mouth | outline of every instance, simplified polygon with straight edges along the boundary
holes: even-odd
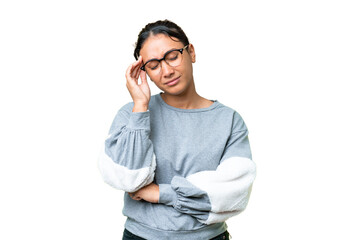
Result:
[[[180,76],[176,78],[169,81],[164,84],[169,85],[171,85],[169,86],[174,85],[179,81],[180,77]]]

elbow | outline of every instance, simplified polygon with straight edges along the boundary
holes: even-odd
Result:
[[[235,210],[239,213],[243,212],[246,208],[248,204],[250,197],[252,189],[252,185],[251,184],[245,193],[244,191],[244,194],[241,200],[237,206],[236,205]]]
[[[102,175],[104,182],[116,189],[118,190],[122,190],[126,192],[135,192],[147,185],[148,185],[153,182],[154,176],[154,174],[148,174],[143,172],[141,173],[131,174],[127,174],[126,178],[123,174],[123,177],[119,176],[112,176],[106,173],[107,174],[102,174]]]
[[[98,158],[98,168],[102,177],[105,182],[116,189],[125,191],[126,192],[134,192],[149,184],[153,182],[155,174],[156,161],[154,156],[150,166],[145,167],[138,169],[129,169],[116,163],[108,156],[103,152],[101,152]]]

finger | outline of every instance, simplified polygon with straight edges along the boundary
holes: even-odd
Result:
[[[138,62],[141,67],[143,64],[143,59],[141,55],[138,59]]]
[[[129,194],[132,199],[138,201],[143,199],[139,196],[134,195],[136,194],[129,193]]]
[[[141,71],[140,67],[141,66],[137,67],[136,68],[134,71],[135,76],[133,77],[137,80],[138,79]]]
[[[131,78],[131,74],[133,66],[133,64],[129,65],[129,66],[126,71],[125,77],[128,79]]]
[[[133,65],[130,65],[127,70],[125,76],[127,80],[127,84],[128,84],[133,87],[134,87],[136,83],[137,86],[137,81],[135,80],[133,76],[131,76],[132,74],[133,69]]]
[[[133,193],[129,193],[129,195],[132,199],[136,200],[138,197]]]
[[[146,83],[147,83],[146,72],[145,70],[141,70],[140,68],[140,75],[139,73],[141,80],[141,84]],[[141,61],[142,60],[142,56],[140,56],[139,61],[141,57]],[[141,67],[143,64],[143,62],[141,62]]]
[[[137,68],[138,67],[139,68],[143,65],[142,62],[142,57],[140,56],[137,61],[136,60],[133,64],[133,66]]]
[[[132,67],[130,74],[131,77],[134,78],[135,78],[136,74],[136,72],[139,68],[139,66],[134,64]]]
[[[144,71],[142,71],[140,72],[141,84],[146,83],[147,83],[147,81],[146,72]]]
[[[140,70],[141,65],[137,65],[133,68],[132,77],[137,80],[138,80],[141,70],[141,68]]]
[[[139,66],[139,72],[143,70],[140,69],[143,65],[143,60],[142,56],[140,56],[137,62],[138,66]]]
[[[128,68],[126,72],[127,75],[132,77],[133,73],[136,69],[138,66],[140,69],[141,64],[140,63],[142,62],[138,61],[142,59],[138,59],[137,61],[132,63]]]

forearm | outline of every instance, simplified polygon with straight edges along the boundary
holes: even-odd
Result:
[[[130,114],[130,117],[126,125],[121,125],[112,130],[105,142],[104,150],[100,152],[98,164],[99,168],[105,182],[114,187],[129,192],[133,192],[149,184],[153,181],[156,164],[155,156],[152,143],[149,137],[150,131],[150,112],[134,112]]]
[[[185,178],[177,176],[173,178],[171,184],[160,184],[160,197],[159,202],[173,207],[180,212],[192,215],[205,224],[209,224],[223,221],[230,217],[238,214],[246,208],[251,191],[252,184],[254,180],[256,171],[255,165],[250,159],[235,157],[226,160],[220,165],[216,171],[204,171],[193,174]]]
[[[153,183],[142,188],[135,192],[131,193],[129,193],[130,197],[134,200],[142,200],[153,203],[158,203],[159,201],[159,186]]]

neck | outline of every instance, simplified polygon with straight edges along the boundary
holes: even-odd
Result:
[[[177,108],[186,109],[194,109],[198,108],[202,104],[203,98],[197,94],[193,80],[191,86],[188,87],[187,91],[185,91],[177,95],[174,95],[170,93],[165,92],[161,94],[162,99],[169,105]]]

